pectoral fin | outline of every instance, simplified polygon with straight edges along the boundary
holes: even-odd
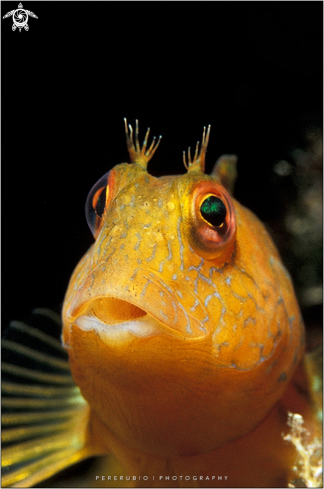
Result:
[[[60,317],[47,309],[36,309],[32,316],[32,325],[13,320],[5,332],[2,344],[2,487],[30,487],[48,478],[63,469],[85,458],[94,455],[94,451],[87,444],[87,432],[89,408],[71,377],[67,355],[61,345],[59,338],[61,328]]]

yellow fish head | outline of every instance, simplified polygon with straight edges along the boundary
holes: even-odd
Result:
[[[128,447],[158,455],[192,455],[214,450],[228,441],[250,432],[268,413],[283,393],[303,353],[303,326],[290,279],[267,232],[255,216],[232,198],[217,177],[203,174],[209,131],[204,131],[201,149],[197,148],[193,161],[188,154],[187,174],[155,178],[147,172],[146,167],[157,146],[147,147],[148,132],[142,148],[138,142],[138,126],[133,140],[132,130],[126,126],[127,142],[132,162],[118,165],[100,179],[90,192],[87,202],[87,219],[95,238],[94,243],[75,269],[66,294],[63,311],[63,342],[68,351],[72,373],[85,398],[103,426]]]

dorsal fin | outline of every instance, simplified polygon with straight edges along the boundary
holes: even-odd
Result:
[[[233,195],[234,187],[237,176],[237,161],[238,159],[236,155],[222,155],[217,160],[211,173],[211,176],[218,180],[232,196]]]

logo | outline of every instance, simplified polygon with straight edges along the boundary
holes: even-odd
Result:
[[[20,32],[23,27],[27,32],[29,29],[28,22],[28,18],[29,16],[37,19],[39,18],[32,12],[28,10],[23,9],[23,4],[19,2],[18,9],[10,11],[3,16],[3,19],[7,18],[11,16],[12,16],[13,21],[12,30],[14,31],[18,28]]]

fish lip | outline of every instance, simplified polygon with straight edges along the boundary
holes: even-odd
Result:
[[[105,268],[103,277],[103,270],[97,265],[92,273],[87,273],[83,278],[78,269],[75,271],[76,279],[70,283],[64,302],[63,313],[63,319],[66,326],[73,324],[77,317],[87,311],[92,301],[106,300],[121,306],[121,311],[126,304],[126,310],[132,309],[127,317],[114,317],[113,308],[108,304],[110,312],[102,321],[108,326],[124,319],[134,319],[133,311],[135,310],[135,318],[142,317],[146,314],[156,321],[156,328],[160,331],[183,339],[198,340],[206,338],[210,333],[210,324],[208,315],[204,306],[195,294],[190,293],[185,289],[179,288],[177,284],[167,284],[152,273],[140,268],[136,270],[136,279],[130,284],[127,278],[129,274],[125,274],[118,277],[117,283],[112,282],[110,273]],[[186,301],[190,303],[191,308],[187,306]]]
[[[181,332],[160,321],[149,312],[128,301],[113,297],[99,297],[86,302],[75,310],[71,311],[67,314],[69,326],[76,325],[80,330],[87,331],[94,331],[100,336],[106,338],[120,337],[122,334],[129,333],[134,336],[141,337],[146,337],[164,333],[183,338]],[[101,310],[104,314],[98,313],[98,303],[108,306],[109,314],[105,314],[107,311]],[[126,314],[123,307],[127,309]],[[110,308],[113,304],[114,309]]]

